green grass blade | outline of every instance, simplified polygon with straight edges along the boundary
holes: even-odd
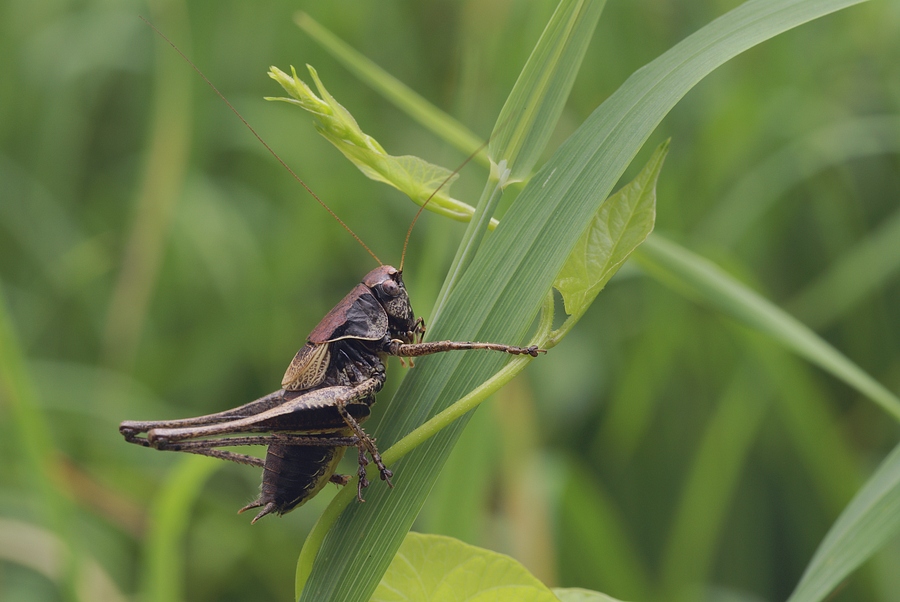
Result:
[[[776,152],[748,172],[732,188],[698,228],[696,241],[731,247],[789,190],[800,182],[825,169],[845,163],[856,158],[893,153],[900,151],[900,118],[896,115],[876,115],[841,122],[819,129]]]
[[[443,309],[443,303],[463,272],[467,269],[482,240],[491,218],[498,213],[503,190],[512,182],[520,182],[528,178],[555,127],[604,4],[606,0],[593,0],[587,3],[576,0],[562,0],[538,41],[495,123],[488,151],[491,161],[491,175],[480,203],[464,234],[440,293],[433,317],[437,321]]]
[[[356,51],[304,12],[297,12],[294,17],[295,23],[349,70],[366,83],[394,103],[422,125],[467,155],[472,153],[482,144],[483,140],[454,119],[435,107],[407,86],[370,60]],[[477,158],[484,166],[488,165],[485,152],[480,152]]]
[[[795,26],[853,4],[857,0],[753,0],[719,18],[631,76],[555,153],[513,203],[497,230],[485,242],[447,299],[440,320],[428,331],[434,339],[467,339],[512,342],[523,340],[545,296],[575,242],[599,206],[653,130],[679,99],[713,69],[745,50]],[[366,504],[351,504],[341,515],[324,540],[302,594],[303,600],[368,600],[426,498],[446,456],[466,422],[464,417],[391,467],[395,472],[395,488],[389,491],[382,483],[369,488]],[[380,445],[389,445],[491,375],[506,359],[485,353],[445,354],[423,358],[404,381],[376,431]]]
[[[569,559],[564,561],[580,565],[582,574],[595,576],[596,582],[582,583],[587,586],[602,584],[603,589],[626,599],[647,600],[652,596],[648,586],[652,581],[634,541],[634,535],[627,530],[627,522],[609,494],[601,488],[601,484],[583,476],[590,473],[590,468],[572,459],[567,463],[565,482],[560,501],[558,532],[574,549]]]
[[[606,0],[561,0],[521,73],[498,117],[487,153],[495,164],[503,160],[511,171],[506,183],[525,181],[531,174],[557,124]]]
[[[745,323],[767,334],[785,346],[843,381],[879,405],[896,418],[900,419],[900,399],[803,324],[731,276],[711,262],[659,236],[651,236],[635,255],[641,265],[661,280],[684,292],[691,294]]]
[[[194,75],[181,58],[165,43],[156,43],[156,58],[154,112],[141,183],[136,197],[132,226],[122,254],[122,261],[106,319],[104,338],[105,359],[111,365],[130,368],[140,340],[151,298],[160,271],[170,227],[184,185],[192,138],[191,115],[192,99],[191,88]],[[187,11],[175,3],[164,10],[169,35],[179,40],[183,50],[189,53],[187,29]]]
[[[74,510],[71,506],[67,493],[58,486],[57,476],[59,469],[56,458],[57,452],[47,420],[39,406],[37,390],[28,372],[26,361],[13,325],[3,294],[0,287],[0,402],[8,406],[24,457],[23,466],[35,488],[39,492],[44,506],[37,512],[58,535],[64,544],[63,577],[61,582],[64,599],[78,600],[76,583],[80,560],[77,541],[72,531]]]
[[[174,466],[150,510],[150,521],[143,578],[143,599],[149,602],[179,602],[184,599],[183,593],[185,560],[184,547],[184,537],[191,515],[191,510],[206,481],[222,464],[204,457],[189,456],[182,459]]]
[[[900,211],[896,211],[881,224],[878,229],[870,233],[853,248],[849,250],[822,275],[787,304],[790,312],[803,317],[804,321],[815,328],[827,327],[874,291],[885,285],[900,269]]]
[[[766,391],[759,392],[758,377],[749,366],[738,374],[722,398],[706,429],[698,448],[680,497],[662,562],[662,592],[658,598],[672,601],[697,599],[702,597],[697,588],[706,583],[715,558],[714,554],[724,520],[733,498],[746,459],[769,405],[770,394]]]
[[[900,531],[900,444],[888,456],[847,507],[825,537],[788,602],[814,602],[825,599],[837,585]]]

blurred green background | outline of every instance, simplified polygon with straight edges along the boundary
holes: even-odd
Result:
[[[94,599],[268,600],[292,597],[294,564],[304,537],[336,489],[331,486],[299,511],[254,525],[234,512],[256,496],[260,470],[203,459],[196,461],[124,444],[116,428],[120,420],[179,418],[231,408],[275,389],[288,362],[317,321],[374,265],[370,257],[279,166],[190,68],[136,17],[147,16],[179,45],[296,171],[386,262],[396,262],[415,207],[395,191],[366,179],[314,131],[309,118],[293,107],[261,100],[282,92],[266,75],[267,66],[315,65],[329,90],[392,155],[415,154],[453,169],[464,158],[363,85],[294,25],[291,16],[298,8],[484,137],[555,5],[551,2],[512,1],[155,2],[5,2],[0,5],[0,444],[0,600],[65,600],[68,564],[57,552],[67,540],[90,573]],[[416,526],[511,554],[549,584],[594,588],[624,599],[661,599],[697,581],[714,600],[778,600],[787,597],[831,523],[897,439],[897,424],[869,400],[771,343],[626,266],[567,339],[475,415]],[[635,164],[666,136],[674,140],[659,185],[658,230],[719,263],[808,325],[895,393],[900,383],[900,4],[871,2],[801,27],[737,58],[706,79],[675,108]],[[634,70],[738,3],[717,1],[682,3],[641,0],[608,4],[556,135],[560,142]],[[464,226],[429,214],[416,227],[405,273],[416,311],[426,319]],[[834,600],[900,600],[900,546],[895,542],[853,577]],[[454,188],[454,196],[474,203],[485,173],[472,165]],[[382,405],[406,372],[392,362]]]

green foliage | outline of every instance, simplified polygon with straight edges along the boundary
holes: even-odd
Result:
[[[490,142],[489,153],[495,165],[503,161],[510,172],[505,178],[506,183],[523,182],[530,178],[557,124],[606,1],[576,0],[561,0],[522,70],[499,115]]]
[[[825,600],[837,585],[875,552],[900,531],[900,445],[894,449],[842,513],[822,542],[796,589],[789,599],[790,602]]]
[[[450,445],[466,417],[447,429],[415,431],[430,415],[442,424],[484,400],[502,361],[475,354],[423,359],[391,400],[406,371],[394,364],[368,427],[384,450],[413,431],[429,440],[398,448],[396,489],[374,482],[363,504],[350,503],[322,549],[319,583],[342,582],[372,592],[413,520],[421,532],[449,535],[517,559],[542,584],[590,588],[624,600],[820,599],[840,581],[830,600],[894,600],[897,590],[895,408],[900,350],[897,142],[900,20],[892,3],[867,3],[808,23],[730,61],[694,87],[713,67],[777,30],[849,4],[841,1],[752,1],[731,12],[720,3],[609,2],[373,3],[308,3],[292,23],[296,3],[150,3],[148,16],[189,55],[296,171],[386,262],[395,262],[415,208],[392,189],[373,183],[319,137],[307,114],[260,100],[276,92],[264,66],[311,63],[363,130],[387,150],[451,168],[507,124],[519,153],[550,167],[518,186],[467,166],[454,186],[454,196],[477,210],[470,227],[425,214],[413,234],[404,270],[416,311],[429,322],[429,335],[522,341],[560,325],[532,324],[561,268],[609,191],[635,178],[661,140],[674,140],[658,185],[657,229],[550,354],[501,367],[528,370],[482,404],[456,448]],[[299,511],[251,526],[234,512],[254,497],[260,471],[203,458],[192,461],[124,444],[115,427],[123,419],[185,417],[232,407],[273,390],[305,335],[371,266],[371,259],[270,158],[190,69],[123,4],[51,4],[13,0],[0,7],[0,310],[0,599],[289,599],[299,546],[318,518],[335,520],[332,485]],[[559,599],[606,599],[603,594],[553,590]],[[515,87],[519,112],[498,118]],[[501,217],[497,230],[485,236],[490,217]],[[473,406],[454,404],[471,390]]]
[[[702,301],[715,306],[724,313],[729,314],[779,341],[787,347],[843,380],[880,405],[896,418],[900,420],[900,399],[806,327],[789,315],[737,281],[715,265],[657,236],[638,256],[639,263],[663,281]]]
[[[655,151],[654,155],[638,176],[603,203],[585,231],[579,239],[553,285],[562,296],[567,314],[577,318],[581,317],[602,289],[631,254],[649,235],[655,223],[656,207],[656,184],[668,147],[668,141]]]
[[[561,602],[619,602],[615,599],[602,593],[587,590],[580,588],[554,588],[553,592]]]
[[[299,79],[293,67],[291,77],[276,67],[270,67],[269,76],[279,83],[293,98],[268,98],[294,104],[314,114],[318,131],[339,150],[370,179],[388,184],[403,192],[420,206],[430,199],[428,208],[438,214],[461,221],[468,221],[475,211],[471,206],[449,197],[450,186],[458,176],[448,169],[437,166],[415,156],[392,156],[386,153],[380,144],[362,131],[350,113],[329,94],[312,65],[307,67],[322,98],[317,97],[305,82]]]
[[[373,602],[407,601],[412,602],[490,601],[557,602],[552,592],[511,557],[475,547],[445,536],[427,535],[409,532],[372,597]]]

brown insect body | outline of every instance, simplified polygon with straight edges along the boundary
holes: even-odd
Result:
[[[391,472],[383,463],[373,440],[359,426],[369,417],[370,408],[386,380],[384,360],[386,356],[412,357],[453,350],[486,349],[535,356],[543,350],[487,343],[445,341],[418,343],[425,331],[424,321],[415,318],[399,269],[383,265],[371,271],[315,328],[289,365],[282,382],[282,389],[233,410],[184,420],[148,422],[124,421],[119,430],[129,442],[162,450],[196,453],[264,468],[260,497],[240,510],[262,507],[253,522],[270,513],[283,514],[305,503],[329,482],[345,484],[350,478],[334,472],[347,447],[358,447],[358,497],[362,502],[362,489],[368,486],[365,471],[367,452],[378,467],[383,480],[391,486]],[[266,460],[219,449],[238,445],[267,445]]]
[[[282,383],[287,395],[319,387],[342,386],[357,387],[373,378],[379,385],[369,394],[346,406],[347,410],[360,425],[369,417],[369,409],[385,380],[385,366],[383,360],[392,341],[414,342],[417,326],[400,272],[391,266],[381,266],[374,270],[325,316],[308,337],[306,345],[298,351],[285,373]],[[283,514],[301,505],[316,494],[330,481],[345,483],[347,479],[341,476],[334,478],[336,468],[347,447],[342,446],[304,446],[270,445],[266,456],[260,497],[245,508],[264,507],[255,520],[270,512]],[[323,407],[315,417],[311,412],[300,415],[306,433],[313,423],[338,436],[351,437],[353,433],[335,407]]]

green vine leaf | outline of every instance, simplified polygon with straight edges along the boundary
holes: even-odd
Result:
[[[511,557],[467,544],[450,537],[409,532],[372,597],[372,602],[456,602],[462,600],[470,602],[559,602],[555,595],[523,566]]]
[[[561,602],[620,602],[620,601],[605,594],[580,588],[553,588],[553,592]]]
[[[634,250],[648,237],[654,227],[656,207],[656,183],[670,144],[667,140],[657,148],[648,162],[636,178],[609,198],[602,204],[569,256],[553,285],[562,295],[566,313],[577,320],[587,309],[601,290]]]

